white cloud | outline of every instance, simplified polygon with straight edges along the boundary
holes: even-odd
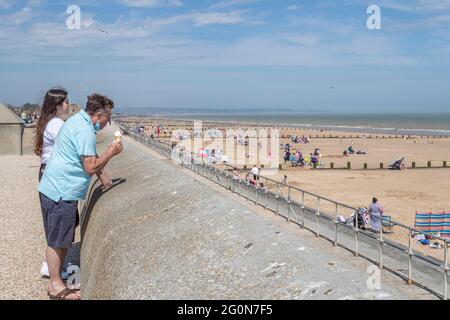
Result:
[[[176,24],[178,23],[187,21],[192,20],[195,15],[193,14],[179,14],[181,15],[176,15],[164,18],[150,19],[146,24],[146,25],[157,26],[155,27],[166,26]]]
[[[14,0],[0,0],[0,9],[8,9],[14,5]]]
[[[10,25],[17,26],[21,25],[24,23],[30,20],[32,15],[32,9],[29,7],[25,7],[19,11],[16,12],[8,15],[1,16],[0,21],[0,25],[7,26],[12,26]]]
[[[27,6],[30,7],[39,7],[47,3],[47,1],[45,0],[28,0]]]
[[[287,6],[286,10],[291,11],[296,11],[300,9],[301,7],[297,5],[292,5],[288,7]]]
[[[238,11],[225,12],[223,13],[214,12],[208,13],[200,13],[195,15],[193,19],[195,26],[201,26],[215,24],[239,24],[245,21],[242,16],[243,11],[236,10]]]
[[[319,44],[321,40],[320,36],[311,34],[307,34],[305,35],[287,35],[286,34],[285,39],[293,43],[305,46],[315,46]]]
[[[221,1],[210,6],[210,9],[220,9],[227,8],[231,7],[244,5],[257,2],[261,1],[259,0],[227,0],[225,1]]]
[[[450,0],[386,0],[379,2],[380,7],[382,7],[400,11],[408,12],[423,13],[441,11],[450,9]]]
[[[442,23],[446,23],[450,22],[450,15],[439,15],[431,17],[425,21],[428,22],[432,24],[436,23],[437,24]]]
[[[419,9],[436,11],[445,10],[446,10],[450,9],[450,0],[419,0],[417,6]]]
[[[197,27],[216,24],[241,24],[250,22],[242,16],[249,10],[234,10],[236,11],[224,12],[198,12],[176,15],[170,16],[170,17],[148,20],[147,24],[154,26],[166,26],[188,21],[190,21]]]
[[[121,3],[125,5],[130,7],[145,8],[166,7],[179,7],[183,5],[181,1],[177,0],[120,0]]]
[[[164,28],[181,22],[187,24],[180,27],[187,31],[192,30],[192,26],[199,27],[214,25],[248,25],[255,17],[254,11],[248,10],[191,12],[154,19],[149,18],[121,17],[115,22],[106,24],[96,20],[92,14],[83,12],[81,30],[71,31],[65,27],[63,13],[61,23],[40,21],[36,22],[31,21],[32,26],[28,28],[14,24],[20,22],[33,12],[27,7],[6,18],[10,24],[4,28],[0,28],[0,54],[3,62],[36,62],[43,61],[73,63],[97,61],[119,63],[143,63],[167,65],[201,66],[253,66],[276,65],[290,66],[385,65],[407,65],[418,63],[408,52],[404,52],[398,39],[388,33],[367,36],[366,30],[362,30],[357,22],[351,24],[326,19],[324,15],[301,17],[297,17],[295,27],[275,29],[265,36],[256,29],[252,37],[242,38],[238,35],[232,40],[217,41],[199,40],[185,31],[182,38],[173,35],[180,28]],[[4,23],[5,15],[0,20],[0,24]],[[443,16],[438,19],[444,21],[447,17]]]

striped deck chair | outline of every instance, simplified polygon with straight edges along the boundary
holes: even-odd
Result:
[[[450,238],[450,212],[446,212],[442,213],[444,214],[443,228],[441,232],[441,237],[446,238]]]
[[[427,234],[444,237],[450,237],[450,212],[440,212],[432,213],[434,212],[422,213],[416,212],[415,225],[415,229],[424,233]]]

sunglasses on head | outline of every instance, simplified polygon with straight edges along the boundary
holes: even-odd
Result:
[[[54,86],[56,87],[52,87],[49,91],[50,92],[59,91],[57,92],[62,92],[67,95],[68,95],[68,93],[67,89],[64,88],[60,86]]]

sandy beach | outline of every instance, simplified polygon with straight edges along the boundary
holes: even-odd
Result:
[[[302,189],[354,207],[368,206],[373,196],[379,199],[385,210],[395,221],[414,228],[415,212],[450,211],[450,201],[444,191],[450,189],[450,168],[442,168],[444,160],[450,162],[450,139],[435,137],[396,137],[392,135],[370,135],[363,133],[287,128],[280,128],[280,145],[290,143],[295,150],[300,149],[304,156],[312,153],[316,148],[320,148],[322,168],[316,170],[309,168],[292,168],[289,163],[280,170],[262,170],[261,174],[275,180],[280,181],[287,175],[289,184]],[[125,120],[135,125],[139,123],[145,126],[147,135],[155,133],[156,123],[163,125],[163,129],[167,130],[165,137],[160,140],[171,143],[177,139],[169,138],[170,132],[180,129],[192,129],[191,122],[185,121],[134,118]],[[405,157],[409,168],[414,161],[418,168],[402,171],[380,170],[380,162],[386,168],[391,161],[399,157]],[[413,241],[413,248],[443,260],[443,250],[429,248]],[[405,244],[408,244],[408,231],[399,227],[395,227],[395,232],[387,237]],[[235,146],[235,154],[242,156],[238,160],[246,162],[247,169],[258,163],[251,163],[244,154],[250,152],[249,147]],[[289,136],[311,136],[309,145],[292,143]],[[368,153],[364,155],[352,155],[345,157],[342,152],[352,145],[355,151],[362,150]],[[353,170],[339,169],[329,170],[332,161],[335,168],[346,168],[349,161]],[[250,129],[250,126],[236,124],[228,127]],[[217,123],[215,128],[226,129],[229,124]],[[333,213],[335,209],[326,205],[321,209]],[[285,164],[282,159],[283,149],[279,146],[280,163]],[[214,123],[206,123],[205,127],[214,129]],[[221,144],[217,138],[209,145]],[[433,168],[419,169],[427,166],[430,160]],[[224,154],[227,154],[226,144],[223,143]],[[362,170],[366,163],[369,170]],[[315,203],[309,203],[313,208]],[[275,187],[268,184],[268,188]],[[241,173],[242,178],[246,174]],[[351,213],[346,211],[347,216]]]

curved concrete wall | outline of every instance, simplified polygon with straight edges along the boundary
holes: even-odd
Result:
[[[24,126],[20,124],[0,124],[0,136],[2,140],[0,144],[0,157],[5,155],[10,156],[22,156],[22,139],[24,128]]]
[[[125,136],[125,151],[108,164],[107,170],[112,178],[125,178],[126,182],[103,194],[97,190],[98,185],[94,183],[89,197],[82,207],[82,246],[81,251],[82,293],[83,299],[269,299],[294,298],[333,299],[345,297],[356,298],[386,298],[405,297],[403,293],[384,285],[383,291],[367,292],[365,270],[356,269],[345,260],[322,250],[315,242],[280,228],[270,220],[201,183],[172,163],[151,152]],[[111,129],[99,135],[99,153],[113,140],[113,133]]]

